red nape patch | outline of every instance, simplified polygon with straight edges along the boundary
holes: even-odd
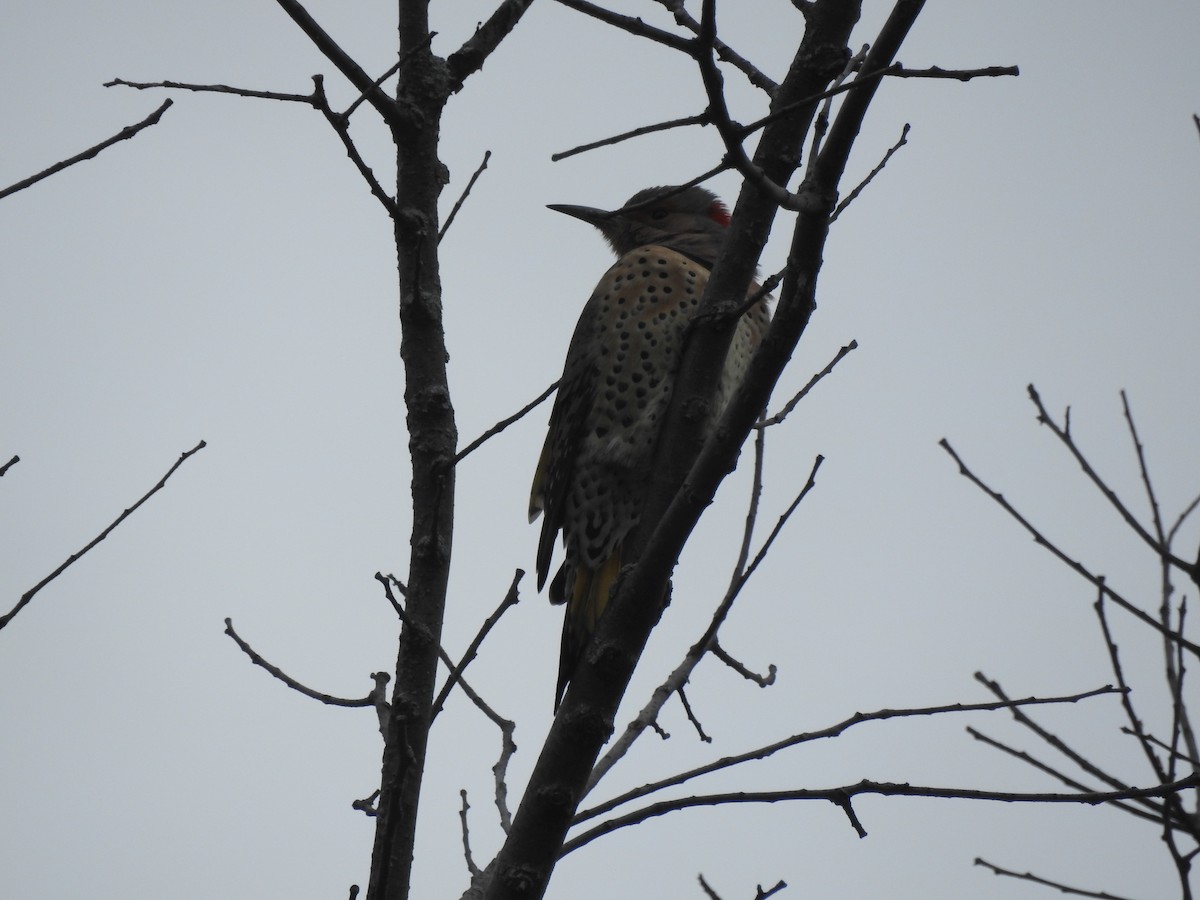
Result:
[[[717,222],[723,227],[728,227],[731,217],[730,213],[726,205],[721,200],[714,200],[709,207],[708,212],[710,218]]]

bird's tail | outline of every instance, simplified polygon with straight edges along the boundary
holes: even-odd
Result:
[[[556,576],[551,587],[551,598],[554,599],[556,584],[558,589],[559,602],[566,602],[559,666],[559,675],[554,707],[556,713],[566,689],[604,611],[620,571],[620,547],[595,570],[580,565],[571,573],[565,565]],[[573,575],[569,597],[566,592],[566,581]]]

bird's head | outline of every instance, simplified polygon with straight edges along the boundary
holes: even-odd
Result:
[[[610,211],[575,205],[552,205],[548,208],[588,222],[600,230],[618,257],[639,247],[654,244],[668,247],[711,267],[719,253],[730,218],[728,208],[711,192],[696,185],[681,191],[676,187],[662,186],[642,189],[618,209]]]

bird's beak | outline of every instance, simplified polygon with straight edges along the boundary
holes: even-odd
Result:
[[[547,208],[587,222],[597,227],[601,227],[611,219],[612,213],[599,209],[585,206],[550,204]]]

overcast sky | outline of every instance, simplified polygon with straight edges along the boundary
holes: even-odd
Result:
[[[336,898],[367,877],[373,824],[349,805],[377,786],[380,742],[372,712],[327,708],[289,691],[250,663],[222,633],[225,616],[266,657],[319,691],[361,697],[394,661],[396,621],[372,577],[380,569],[405,577],[409,520],[394,256],[389,222],[319,113],[303,105],[101,86],[110,79],[192,81],[305,94],[322,71],[336,107],[355,94],[272,2],[8,0],[0,14],[4,186],[142,119],[169,95],[176,101],[158,126],[0,204],[0,459],[22,458],[0,481],[0,612],[94,535],[202,438],[209,443],[143,509],[0,632],[0,887],[10,897]],[[773,522],[824,454],[819,480],[724,630],[723,645],[753,669],[779,666],[778,684],[762,691],[711,659],[699,668],[688,694],[713,744],[700,743],[675,701],[663,713],[669,742],[649,735],[596,797],[870,709],[989,700],[971,674],[980,669],[1018,696],[1071,694],[1113,681],[1085,582],[1052,558],[961,476],[936,441],[946,436],[973,467],[1068,551],[1149,609],[1158,605],[1156,565],[1036,418],[1024,387],[1033,381],[1056,413],[1071,405],[1073,432],[1109,483],[1148,519],[1118,394],[1128,392],[1169,521],[1199,492],[1197,237],[1200,232],[1200,6],[1179,0],[1134,5],[1098,0],[930,3],[899,56],[908,67],[1020,65],[1020,78],[884,83],[851,161],[848,183],[861,179],[910,122],[910,143],[833,228],[815,316],[779,389],[776,407],[852,338],[861,344],[768,440],[766,524]],[[448,108],[441,147],[452,177],[446,211],[487,149],[492,162],[441,247],[452,386],[463,444],[556,379],[576,316],[611,257],[595,230],[545,210],[547,202],[616,206],[641,187],[691,179],[721,155],[712,129],[670,132],[552,164],[550,154],[629,128],[702,111],[703,93],[689,61],[542,0]],[[972,867],[974,857],[1124,898],[1179,895],[1157,828],[1113,810],[863,797],[855,807],[870,836],[858,839],[840,810],[819,802],[679,812],[593,843],[559,865],[551,897],[699,897],[698,872],[727,900],[787,880],[786,898],[1020,898],[1052,894]],[[833,786],[868,779],[1005,790],[1055,790],[1056,783],[968,737],[966,725],[1050,757],[1001,713],[872,724],[695,785],[695,791]],[[459,516],[445,645],[457,657],[520,567],[532,571],[538,529],[525,524],[527,489],[549,412],[544,407],[488,444],[459,468]],[[458,897],[467,883],[458,828],[459,789],[469,791],[473,845],[484,863],[501,841],[490,789],[499,735],[459,696],[433,732],[414,898]],[[472,680],[518,728],[510,781],[515,804],[550,720],[561,620],[529,580],[472,669]],[[619,719],[627,720],[701,632],[728,576],[746,501],[745,463],[720,494],[680,562],[672,605],[654,634]],[[1112,698],[1038,712],[1039,719],[1135,785],[1153,782]],[[785,0],[720,4],[721,35],[780,78],[803,25]],[[370,73],[395,62],[394,4],[322,0],[309,9]],[[1129,675],[1151,730],[1167,732],[1158,642],[1114,613]],[[493,3],[432,3],[439,55],[457,48]],[[355,138],[386,183],[390,144],[365,107],[355,114]],[[761,115],[763,103],[734,72],[725,76],[738,119]],[[856,43],[870,42],[890,4],[868,0]],[[780,219],[762,269],[781,267],[790,230]],[[608,4],[670,27],[657,3]],[[1196,523],[1179,540],[1182,556],[1196,552]],[[732,202],[738,182],[726,175],[712,185]]]

